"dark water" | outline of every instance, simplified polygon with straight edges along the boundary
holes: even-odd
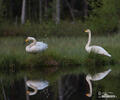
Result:
[[[93,71],[91,67],[89,70],[85,70],[85,69],[80,67],[64,68],[51,67],[51,68],[40,69],[18,70],[20,71],[13,69],[15,70],[1,71],[0,74],[0,100],[120,100],[120,75],[119,73],[115,73],[113,69],[104,79],[97,81],[91,81],[92,85],[92,96],[90,97],[86,96],[87,92],[88,94],[90,90],[87,80],[86,82],[86,76],[89,74],[94,74],[99,72],[102,72],[109,69],[107,68],[103,68],[94,70]],[[38,90],[35,94],[31,95],[29,95],[27,91],[32,92],[34,92],[34,90],[27,85],[28,80],[29,81],[35,82],[38,84],[42,84],[43,89],[38,89]],[[48,82],[48,85],[44,84],[44,81]],[[100,70],[97,72],[96,71],[96,70]],[[101,97],[104,96],[106,97]]]

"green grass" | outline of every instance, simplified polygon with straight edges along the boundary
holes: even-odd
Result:
[[[48,49],[45,51],[38,54],[32,54],[26,53],[25,48],[26,45],[29,45],[24,43],[25,38],[21,37],[1,37],[0,40],[0,49],[1,47],[0,54],[0,67],[3,68],[13,68],[17,66],[18,70],[20,68],[27,68],[25,67],[32,68],[38,68],[44,66],[59,66],[59,67],[63,66],[82,65],[89,66],[93,66],[98,65],[96,66],[109,65],[113,65],[117,63],[120,63],[120,59],[119,61],[120,56],[119,51],[120,53],[120,44],[119,46],[120,41],[119,36],[120,38],[120,34],[118,34],[114,36],[102,36],[92,37],[92,41],[91,44],[93,44],[101,46],[107,50],[112,56],[112,58],[100,55],[90,54],[87,53],[84,48],[86,44],[87,40],[87,35],[86,33],[86,37],[64,37],[56,38],[58,37],[42,38],[37,38],[37,40],[42,41],[48,44]]]

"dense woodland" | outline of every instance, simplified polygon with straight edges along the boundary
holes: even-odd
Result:
[[[69,31],[66,31],[64,28],[68,27],[68,29],[71,33],[71,28],[74,30],[78,30],[80,33],[80,30],[84,30],[86,28],[91,28],[94,32],[105,33],[110,33],[117,32],[119,29],[120,9],[120,0],[0,0],[0,20],[1,24],[0,31],[1,31],[0,35],[8,35],[12,33],[12,35],[24,35],[29,32],[34,33],[33,29],[34,30],[38,30],[37,33],[46,33],[47,35],[52,34],[49,32],[52,32],[57,34],[59,34],[55,31],[64,30],[58,33],[60,34],[64,34],[64,32],[69,34]],[[73,30],[73,33],[79,34],[79,33],[75,31],[75,33]],[[44,26],[44,30],[40,32],[43,28]]]

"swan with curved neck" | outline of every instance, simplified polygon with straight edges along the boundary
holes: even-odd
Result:
[[[26,91],[28,95],[35,95],[36,94],[38,90],[42,90],[46,88],[46,86],[47,88],[49,84],[48,81],[40,81],[28,80],[26,83],[28,87],[32,88],[34,90],[32,91]]]
[[[38,90],[37,87],[34,86],[30,84],[29,87],[33,89],[35,91],[27,91],[26,93],[29,95],[35,95],[36,94]]]
[[[88,41],[85,47],[85,49],[88,53],[92,52],[103,55],[110,57],[112,56],[103,48],[102,47],[93,45],[94,46],[90,46],[91,40],[91,33],[90,29],[88,29],[84,31],[87,32],[89,34]]]
[[[32,43],[27,46],[26,47],[26,52],[33,53],[35,53],[43,51],[48,48],[48,45],[45,43],[41,42],[37,42],[35,38],[33,37],[29,37],[24,41],[28,42],[29,41],[34,41]]]
[[[91,81],[97,81],[102,79],[109,74],[110,71],[111,73],[111,69],[108,70],[100,73],[98,73],[93,76],[92,77],[89,73],[86,77],[86,81],[88,82],[90,92],[86,94],[86,96],[91,97],[92,95],[92,86]]]

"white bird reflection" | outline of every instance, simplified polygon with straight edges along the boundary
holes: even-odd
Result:
[[[30,95],[35,95],[36,94],[38,90],[42,90],[46,88],[47,86],[48,88],[49,82],[48,81],[44,81],[38,80],[40,81],[34,80],[28,80],[26,83],[26,85],[34,90],[35,91],[27,91],[27,94]]]
[[[92,77],[89,73],[86,77],[86,81],[88,82],[89,86],[90,92],[86,94],[86,96],[91,97],[92,95],[92,86],[91,81],[97,81],[102,79],[109,74],[110,71],[111,73],[111,69],[108,70],[100,73],[98,73],[93,76]]]

